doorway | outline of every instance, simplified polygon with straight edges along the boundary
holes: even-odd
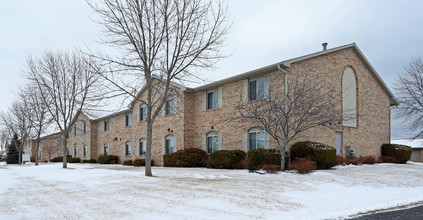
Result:
[[[343,133],[341,132],[335,132],[336,140],[336,155],[338,156],[342,156],[342,152],[343,140]]]

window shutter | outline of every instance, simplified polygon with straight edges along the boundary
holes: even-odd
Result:
[[[243,80],[242,96],[243,102],[248,102],[248,79],[247,79]]]
[[[264,90],[265,98],[268,98],[270,93],[270,74],[266,74],[265,77],[265,81]]]
[[[218,150],[223,150],[222,147],[222,135],[220,132],[218,135]]]
[[[178,99],[177,95],[174,99],[174,104],[175,102],[174,107],[175,109],[174,110],[177,114],[178,112]]]
[[[203,135],[202,142],[202,149],[207,152],[207,136],[205,135]]]
[[[127,119],[126,112],[124,115],[123,126],[126,127],[126,117]]]
[[[178,137],[174,136],[174,142],[175,148],[175,152],[178,151],[177,142],[177,138]]]
[[[270,149],[270,136],[266,131],[265,134],[265,143],[264,148],[266,149]]]
[[[163,106],[162,115],[163,116],[167,115],[166,114],[166,112],[167,100],[166,100]]]
[[[223,97],[222,89],[223,91],[222,87],[218,87],[218,107],[221,108],[222,108],[222,95]]]
[[[166,138],[165,136],[162,140],[162,155],[163,155],[167,152],[165,150],[166,148],[165,143],[166,145],[165,141],[166,143]]]
[[[205,111],[206,111],[207,107],[207,92],[205,91],[203,91],[203,95],[201,96],[203,96],[202,101],[202,110]]]
[[[243,149],[246,153],[248,150],[248,133],[249,132],[245,131],[243,133],[243,140],[242,138],[243,142]]]

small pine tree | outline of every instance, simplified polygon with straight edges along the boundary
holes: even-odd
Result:
[[[8,145],[7,150],[7,158],[6,160],[7,164],[18,164],[19,162],[19,153],[18,149],[20,145],[20,141],[18,139],[17,134],[14,134],[13,139],[11,142],[12,143]]]

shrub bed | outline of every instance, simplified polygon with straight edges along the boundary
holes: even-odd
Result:
[[[103,155],[98,158],[98,162],[101,164],[117,164],[119,161],[119,157],[115,155]]]
[[[302,142],[298,142],[293,145],[291,149],[291,159],[294,160],[297,158],[309,158],[316,163],[317,169],[327,169],[332,167],[337,164],[336,149],[328,145],[315,142],[306,141]]]
[[[69,157],[71,158],[67,158],[67,162],[70,163],[80,163],[81,162],[80,158],[76,157]]]
[[[135,159],[133,162],[133,166],[138,166],[136,167],[141,166],[145,166],[145,159]],[[151,164],[153,167],[154,163],[154,160],[151,160]]]
[[[186,149],[180,150],[174,153],[167,154],[163,155],[164,165],[166,167],[206,167],[208,162],[208,154],[204,151],[200,149],[196,148],[188,148]]]
[[[245,160],[246,154],[244,151],[240,150],[220,150],[210,154],[210,163],[211,167],[221,169],[245,169]]]
[[[397,163],[406,163],[411,157],[412,152],[412,148],[408,146],[404,145],[392,144],[383,144],[381,148],[382,154],[382,156],[385,156],[394,157]]]
[[[56,157],[50,160],[50,162],[63,162],[63,157],[62,156],[60,157]],[[71,157],[72,159],[72,156],[70,155],[67,156],[67,159],[68,163]]]
[[[251,150],[247,152],[247,156],[246,161],[247,169],[252,170],[256,170],[259,165],[267,164],[272,165],[270,164],[277,165],[281,166],[281,155],[279,150],[277,149],[257,149],[255,150]],[[288,167],[289,161],[289,156],[287,152],[285,155],[285,167]]]
[[[290,169],[296,170],[298,173],[304,174],[309,173],[317,169],[316,162],[315,162],[309,158],[297,158],[291,162],[289,166],[289,170]]]
[[[131,160],[124,160],[123,163],[123,165],[130,166],[134,165],[133,164],[133,161]]]
[[[97,163],[97,160],[93,159],[88,159],[90,160],[82,160],[82,163]]]

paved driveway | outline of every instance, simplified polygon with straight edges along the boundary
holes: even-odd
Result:
[[[404,220],[412,220],[423,219],[423,205],[415,207],[412,208],[394,211],[380,213],[372,214],[356,218],[352,218],[355,220]]]

